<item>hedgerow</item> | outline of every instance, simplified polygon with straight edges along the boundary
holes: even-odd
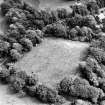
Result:
[[[79,84],[78,81],[75,85],[74,82],[75,79],[71,79],[71,77],[68,78],[64,78],[60,83],[60,92],[62,92],[70,96],[70,95],[81,98],[86,99],[90,99],[92,102],[97,103],[98,99],[99,99],[103,97],[104,97],[104,93],[101,89],[97,88],[94,87],[88,84],[87,84],[89,82],[86,82],[86,83],[85,85],[83,81],[83,84]]]
[[[10,52],[10,57],[11,61],[15,61],[13,62],[18,61],[22,58],[22,54],[21,54],[15,49],[11,49]]]
[[[96,0],[97,3],[100,8],[101,8],[105,7],[105,1],[103,0]]]
[[[47,92],[48,90],[46,89],[48,88],[43,85],[39,85],[36,89],[36,94],[38,99],[39,98],[41,101],[46,102],[47,102]]]
[[[90,55],[91,55],[100,63],[105,64],[105,57],[104,50],[103,50],[99,48],[90,47],[89,51]]]
[[[35,30],[35,31],[40,38],[41,38],[45,37],[43,35],[44,33],[40,30],[39,29]]]
[[[72,28],[69,33],[69,39],[75,39],[73,38],[77,37],[78,33],[78,31],[74,28]]]
[[[104,50],[105,52],[104,45],[104,37],[102,37],[97,40],[92,42],[89,48],[89,51],[88,56],[85,61],[86,62],[80,63],[80,70],[82,71],[83,77],[87,79],[92,86],[98,87],[104,91],[105,91],[104,86],[105,88],[105,75],[104,64],[105,66],[104,61]]]
[[[76,14],[76,15],[70,18],[65,19],[67,26],[69,26],[70,29],[75,27],[76,26],[83,26],[84,22],[83,24],[83,16],[82,16],[78,14]]]
[[[22,38],[20,41],[20,42],[24,49],[22,50],[26,52],[27,52],[31,51],[33,47],[33,43],[31,42],[32,41],[27,38]]]
[[[92,15],[88,15],[83,17],[84,21],[83,19],[84,25],[85,26],[89,27],[93,29],[94,29],[97,24],[97,22],[94,16]]]
[[[100,78],[99,81],[100,87],[105,93],[105,79],[103,78],[104,79]]]
[[[22,23],[26,21],[24,20],[27,20],[26,16],[23,10],[18,8],[10,8],[8,12],[7,12],[5,16],[7,19],[8,24],[9,24],[13,23],[18,22]]]
[[[66,26],[59,22],[58,22],[48,25],[45,27],[44,27],[43,31],[44,29],[45,36],[46,36],[49,37],[47,36],[55,37],[59,37],[63,38],[61,37],[66,38],[67,36],[67,30]]]
[[[17,70],[18,70],[14,65],[13,63],[7,63],[5,66],[8,70],[10,73],[10,75],[12,75],[16,74]]]
[[[62,8],[60,9],[55,10],[57,11],[57,14],[59,19],[64,19],[69,17],[70,15],[70,13],[66,10],[68,9]]]
[[[1,69],[3,70],[0,70],[0,81],[3,83],[8,83],[9,81],[10,74],[9,70],[5,69]]]
[[[17,71],[15,75],[17,77],[22,79],[26,81],[27,77],[28,79],[28,75],[25,71],[19,70],[21,71]]]
[[[40,44],[42,41],[41,37],[42,37],[40,30],[39,31],[37,30],[33,31],[35,30],[27,30],[26,33],[26,38],[27,38],[32,41],[34,47],[36,44]]]
[[[18,51],[18,52],[22,53],[23,48],[21,44],[17,43],[13,43],[12,46],[12,48]]]
[[[56,102],[61,103],[62,103],[63,99],[62,101],[62,98],[60,98],[56,91],[53,90],[43,85],[40,85],[36,87],[36,95],[38,99],[44,102],[54,103],[58,103]]]
[[[89,14],[89,12],[86,5],[82,4],[83,5],[74,5],[70,7],[73,9],[73,16],[75,16],[77,14],[81,14],[79,15],[85,16]]]
[[[6,36],[16,40],[17,41],[19,41],[22,37],[23,39],[25,35],[20,33],[19,32],[18,30],[14,29],[12,30],[8,30],[8,34],[7,35],[9,36]]]
[[[85,62],[87,63],[80,63],[79,68],[80,66],[81,72],[84,76],[90,83],[92,85],[96,87],[99,86],[99,82],[97,76],[93,71],[92,69],[94,68],[91,67],[91,63],[89,62]]]
[[[86,5],[87,5],[87,9],[89,10],[92,15],[100,13],[99,12],[99,7],[96,1],[95,0],[92,0],[88,1]]]
[[[0,43],[0,52],[2,57],[6,56],[7,58],[9,51],[9,50],[11,46],[11,44],[9,42],[1,40]]]
[[[29,75],[28,75],[26,79],[25,79],[27,87],[28,86],[33,86],[37,85],[38,79],[37,75],[33,74]]]
[[[15,92],[16,93],[20,93],[18,92],[22,91],[25,86],[25,81],[21,78],[15,76],[11,76],[10,81],[9,88],[10,86],[11,91]]]
[[[14,7],[21,8],[23,7],[23,4],[21,0],[16,0],[18,1],[12,0],[5,0],[1,5],[1,10],[3,15],[4,15],[8,12],[10,8]]]
[[[92,42],[92,40],[100,38],[97,36],[96,35],[92,30],[92,29],[86,26],[81,27],[79,26],[75,26],[75,27],[70,30],[69,30],[67,38],[73,40],[75,40],[83,42]]]
[[[87,61],[91,68],[93,72],[97,74],[98,77],[105,78],[105,72],[94,58],[88,58]]]

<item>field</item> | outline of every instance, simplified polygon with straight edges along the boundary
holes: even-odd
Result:
[[[62,79],[62,77],[64,77],[71,74],[75,74],[76,72],[75,68],[77,67],[81,57],[82,57],[84,51],[88,48],[88,44],[77,42],[68,41],[60,39],[44,39],[43,43],[38,46],[31,51],[31,52],[25,55],[23,59],[19,62],[17,62],[16,66],[21,68],[21,69],[26,71],[30,73],[30,72],[34,72],[38,74],[40,81],[43,81],[45,83],[52,84],[50,85],[54,84],[58,81]],[[54,81],[55,83],[53,83]]]

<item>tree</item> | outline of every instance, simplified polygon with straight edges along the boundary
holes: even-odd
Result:
[[[89,12],[86,5],[84,4],[80,5],[76,5],[76,4],[70,7],[73,9],[73,16],[75,16],[77,14],[84,16],[88,15],[89,13]]]
[[[50,22],[50,20],[51,18],[51,20],[50,24],[58,21],[59,19],[57,10],[51,10],[51,17],[49,20]]]
[[[3,83],[9,83],[10,75],[10,71],[4,68],[3,67],[0,71],[0,81]]]
[[[82,16],[78,14],[77,13],[74,17],[68,18],[66,19],[66,23],[67,25],[70,29],[75,27],[76,26],[80,26],[80,27],[84,25],[84,21],[83,16]]]
[[[74,82],[76,78],[64,78],[60,83],[60,91],[65,93],[66,95],[71,96],[78,97],[82,99],[90,99],[93,103],[97,103],[98,99],[100,99],[104,96],[104,92],[100,89],[87,84],[78,84],[78,82],[74,84]]]
[[[95,16],[89,15],[85,16],[84,16],[83,20],[84,24],[84,26],[90,27],[90,28],[94,29],[94,27],[95,27],[97,23],[94,17]]]
[[[52,22],[52,17],[51,10],[46,11],[48,10],[41,10],[40,12],[42,20],[43,20],[45,25],[51,24]]]
[[[18,52],[22,53],[23,48],[21,44],[17,43],[13,43],[12,46],[12,48],[18,51]]]
[[[10,38],[14,38],[15,40],[20,41],[18,40],[22,38],[26,36],[25,35],[26,31],[24,26],[20,23],[16,22],[15,24],[10,24],[9,26],[8,35],[7,33],[8,39]]]
[[[25,82],[28,77],[28,73],[27,75],[26,71],[20,70],[21,71],[17,71],[16,74],[13,75],[13,76],[23,79]]]
[[[15,24],[20,34],[25,34],[26,32],[25,28],[21,23],[17,22]]]
[[[33,74],[29,75],[28,75],[25,81],[27,86],[33,86],[37,85],[38,79],[37,75]]]
[[[26,52],[31,51],[33,47],[33,45],[31,41],[32,40],[30,40],[27,38],[22,38],[20,41],[20,42],[24,49],[22,49]]]
[[[64,8],[60,8],[62,9],[57,9],[58,17],[59,19],[63,19],[68,17],[68,14],[66,9]]]
[[[0,41],[0,51],[5,51],[9,50],[10,46],[10,43],[9,43],[5,41]]]
[[[10,85],[9,86],[11,90],[15,93],[19,93],[19,92],[23,91],[23,89],[25,86],[25,81],[23,79],[13,76],[11,76]]]
[[[1,57],[5,57],[6,55],[6,58],[9,53],[9,50],[11,46],[10,43],[9,43],[5,41],[0,41],[0,49]]]
[[[105,7],[105,1],[103,0],[96,0],[97,3],[100,8],[101,8]]]
[[[43,34],[45,34],[40,30],[39,29],[35,30],[35,31],[40,38],[43,38]]]
[[[81,35],[86,38],[85,39],[84,41],[89,42],[90,42],[94,39],[92,38],[96,38],[93,36],[95,35],[92,30],[91,28],[84,26],[81,28]]]
[[[37,86],[36,85],[34,86],[26,86],[26,92],[29,96],[34,97],[36,96],[36,90]]]
[[[22,8],[23,5],[21,0],[15,0],[17,1],[13,0],[5,0],[1,5],[1,10],[4,16],[9,10],[9,9],[14,7],[17,8],[15,7]]]
[[[103,64],[105,64],[105,55],[104,50],[103,50],[99,48],[90,47],[89,51],[90,55],[94,57],[98,62],[98,63]]]
[[[44,29],[44,33],[49,37],[49,36],[54,37],[56,37],[67,38],[67,30],[66,26],[59,22],[57,22],[46,26]]]
[[[17,74],[16,73],[18,69],[19,68],[15,67],[14,63],[8,63],[5,65],[8,70],[10,72],[10,76],[11,75]]]
[[[27,38],[32,41],[34,47],[37,43],[38,44],[42,42],[40,35],[41,37],[41,32],[39,31],[38,33],[38,30],[27,30],[26,33],[26,38]],[[39,35],[38,36],[38,34],[39,34]]]
[[[16,20],[22,24],[27,20],[26,16],[23,10],[18,8],[10,8],[6,15],[5,15],[7,19],[8,24],[11,24],[15,22]],[[15,20],[15,21],[14,22],[14,20]]]
[[[96,87],[99,86],[99,82],[98,79],[97,74],[93,72],[93,69],[91,65],[93,65],[91,63],[87,61],[87,63],[86,61],[84,65],[84,63],[80,63],[79,67],[80,65],[80,70],[83,76],[88,80],[90,84]]]
[[[17,61],[21,59],[22,57],[22,55],[15,49],[11,49],[10,52],[10,57],[11,61]]]
[[[57,94],[58,93],[50,88],[49,88],[47,86],[44,85],[39,85],[36,87],[36,95],[38,99],[41,100],[42,102],[47,102],[47,103],[57,103],[57,101],[60,102],[61,99],[60,99],[60,97],[58,97],[59,95]],[[59,100],[59,101],[58,100]]]
[[[1,10],[3,15],[5,16],[5,15],[9,10],[11,7],[11,5],[9,4],[4,2],[4,3],[1,4]]]
[[[97,1],[91,1],[87,2],[86,6],[87,4],[87,9],[89,10],[92,15],[100,13],[99,12],[99,8],[96,2]]]
[[[87,61],[90,66],[90,69],[95,73],[96,73],[98,78],[105,78],[105,72],[94,58],[88,57]]]
[[[77,37],[78,33],[78,31],[74,28],[73,27],[70,31],[70,34],[69,39],[75,39],[73,38]]]
[[[17,40],[15,41],[18,41],[25,36],[25,34],[21,34],[18,29],[14,29],[12,30],[8,30],[8,39],[9,37],[11,42],[11,38],[14,39],[13,41]]]
[[[33,22],[36,27],[36,29],[38,29],[42,30],[45,25],[43,20],[39,20],[37,19],[33,21],[32,26],[33,24]]]
[[[23,9],[31,13],[32,14],[34,14],[35,9],[26,2],[24,2],[24,4]]]
[[[104,79],[100,78],[99,81],[100,87],[105,93],[105,79],[103,78]]]

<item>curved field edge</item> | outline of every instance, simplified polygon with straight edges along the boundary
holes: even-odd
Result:
[[[54,39],[48,38],[43,40],[42,44],[41,44],[36,47],[30,52],[23,57],[23,59],[16,63],[16,67],[20,67],[20,68],[28,73],[34,72],[37,73],[40,81],[48,84],[53,85],[58,81],[62,79],[64,77],[71,74],[75,74],[77,71],[75,70],[79,63],[83,54],[89,46],[89,44],[85,43],[69,41],[68,39],[68,41],[60,39]]]

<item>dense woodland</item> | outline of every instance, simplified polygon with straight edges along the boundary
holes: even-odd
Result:
[[[72,12],[68,12],[65,8],[54,10],[37,10],[33,8],[25,2],[21,0],[5,0],[1,5],[1,10],[2,14],[5,18],[6,23],[8,27],[6,32],[0,35],[0,57],[4,59],[3,64],[0,71],[0,80],[1,82],[9,85],[10,90],[23,96],[26,94],[32,97],[34,97],[45,103],[50,103],[60,105],[65,102],[64,95],[72,96],[77,98],[77,100],[72,102],[71,105],[99,105],[105,98],[105,33],[104,35],[105,30],[105,26],[104,19],[102,22],[96,19],[96,15],[98,16],[100,8],[105,6],[105,0],[95,0],[97,1],[91,0],[87,1],[81,5],[77,5],[75,4],[71,6]],[[50,88],[43,84],[39,83],[38,79],[37,74],[31,73],[33,74],[28,74],[24,71],[19,71],[14,67],[14,63],[20,60],[27,53],[31,51],[34,47],[42,42],[45,37],[50,37],[63,38],[67,40],[70,40],[90,43],[90,47],[88,48],[86,57],[80,64],[78,68],[80,72],[80,77],[74,76],[67,77],[63,78],[57,86],[55,90]],[[78,104],[79,100],[78,99],[82,99],[82,104]],[[85,99],[91,103],[87,104],[85,103]]]

